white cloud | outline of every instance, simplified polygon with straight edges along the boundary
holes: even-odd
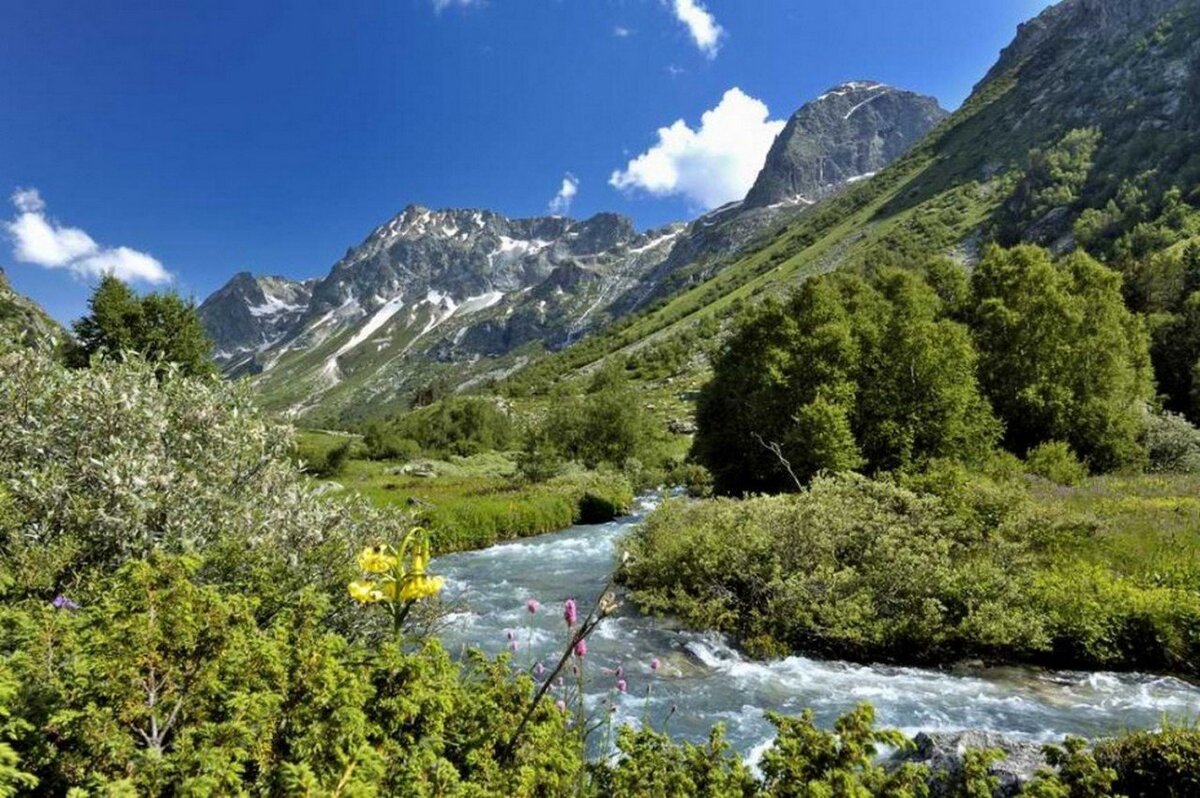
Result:
[[[672,0],[672,7],[675,17],[687,27],[689,34],[696,45],[709,59],[715,58],[720,47],[721,40],[726,33],[700,0]]]
[[[619,38],[626,38],[632,35],[633,31],[626,27],[619,25],[613,27],[613,35]]]
[[[572,202],[578,192],[579,180],[573,175],[568,172],[563,179],[559,191],[548,204],[549,213],[558,215],[569,215]]]
[[[484,0],[432,0],[433,7],[435,12],[440,13],[445,10],[452,7],[467,8],[483,5]]]
[[[126,247],[102,247],[83,230],[61,225],[45,215],[46,205],[37,189],[17,189],[11,197],[18,214],[12,221],[2,223],[12,240],[14,256],[18,261],[53,269],[63,268],[80,277],[91,278],[111,273],[122,280],[157,284],[171,282],[172,276],[159,261],[148,254]]]
[[[694,130],[682,119],[657,131],[658,142],[645,152],[629,161],[625,169],[613,171],[609,184],[623,191],[641,190],[655,196],[682,196],[706,209],[744,198],[762,168],[768,151],[785,124],[784,120],[771,120],[768,106],[735,87],[726,92],[717,106],[702,115],[699,128]]]
[[[17,188],[12,196],[12,201],[19,211],[23,213],[39,213],[45,210],[45,204],[36,188],[26,189]]]

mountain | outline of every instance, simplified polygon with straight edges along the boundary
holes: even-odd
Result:
[[[639,309],[713,273],[732,253],[804,212],[811,203],[793,200],[758,206],[736,202],[687,223],[639,233],[629,219],[606,212],[582,221],[555,216],[514,219],[487,210],[431,210],[413,204],[377,229],[336,263],[326,277],[302,282],[240,274],[202,303],[200,317],[216,344],[218,362],[229,376],[252,373],[269,407],[336,421],[385,410],[436,378],[456,388],[503,377],[547,351],[557,351]],[[898,155],[945,115],[933,99],[874,83],[853,83],[838,87],[801,108],[765,163],[760,182],[781,177],[799,186],[812,174],[828,178],[810,192],[817,198],[837,192]]]
[[[54,349],[67,338],[66,331],[32,300],[16,292],[10,285],[2,268],[0,268],[0,349],[11,343],[39,348]]]
[[[269,407],[304,413],[319,405],[324,417],[344,419],[389,408],[442,374],[456,385],[499,377],[538,351],[563,347],[606,320],[607,306],[631,288],[637,277],[664,258],[683,228],[679,225],[639,234],[628,218],[606,213],[581,221],[555,216],[515,219],[485,210],[432,210],[412,204],[348,251],[325,278],[301,282],[239,274],[202,304],[200,316],[216,342],[224,370],[230,375],[252,373]]]
[[[253,355],[268,348],[282,338],[303,315],[310,303],[315,280],[296,281],[276,276],[255,277],[246,271],[236,275],[224,286],[205,300],[198,309],[199,316],[215,346],[215,359],[222,368],[233,370],[251,360]]]
[[[667,259],[643,278],[642,285],[617,304],[618,313],[626,313],[712,277],[730,256],[788,223],[817,202],[870,177],[909,150],[949,115],[934,98],[872,81],[852,81],[835,86],[801,107],[789,120],[771,148],[753,187],[743,201],[731,203],[696,219],[678,241]]]
[[[832,88],[794,113],[769,151],[765,165],[743,203],[745,209],[772,207],[779,204],[810,205],[842,186],[871,176],[908,151],[950,113],[940,107],[936,99],[871,81],[852,81]]]
[[[624,320],[619,331],[603,331],[583,344],[547,357],[509,378],[505,391],[537,391],[616,356],[637,363],[672,363],[670,396],[682,395],[703,377],[705,351],[741,305],[788,291],[807,277],[835,269],[892,265],[915,268],[947,258],[969,266],[987,241],[1041,243],[1063,253],[1079,247],[1124,273],[1128,290],[1162,268],[1155,257],[1200,237],[1200,3],[1195,0],[1063,0],[1023,25],[962,106],[900,158],[868,179],[857,180],[765,233],[650,306]],[[767,166],[745,204],[722,212],[735,217],[750,205],[783,201],[803,185],[772,173],[783,158]],[[802,110],[788,125],[796,130],[800,116],[837,121],[836,114],[805,114]],[[786,130],[771,152],[773,160],[789,150]]]

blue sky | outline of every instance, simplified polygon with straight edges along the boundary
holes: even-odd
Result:
[[[238,270],[303,277],[323,275],[344,251],[410,202],[436,207],[484,207],[516,216],[562,210],[579,217],[607,209],[629,214],[643,229],[690,216],[741,188],[779,124],[804,102],[845,79],[872,79],[934,95],[949,109],[958,105],[1012,37],[1017,24],[1049,4],[1044,0],[480,0],[381,0],[377,2],[232,2],[42,0],[8,5],[0,38],[0,197],[14,196],[0,213],[0,260],[15,285],[64,321],[81,314],[94,276],[113,269],[144,287],[171,287],[200,300]]]

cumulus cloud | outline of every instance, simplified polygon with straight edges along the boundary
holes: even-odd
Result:
[[[559,190],[549,203],[548,208],[550,213],[558,215],[569,215],[572,202],[578,192],[579,180],[573,175],[568,173],[564,176]]]
[[[11,198],[18,216],[2,224],[12,240],[14,256],[18,261],[52,269],[65,269],[80,277],[91,278],[111,274],[123,280],[155,284],[171,282],[172,277],[159,261],[150,255],[124,246],[103,247],[81,229],[61,225],[46,215],[46,205],[37,189],[16,189]]]
[[[672,0],[672,9],[677,20],[684,25],[696,46],[710,59],[715,58],[720,47],[721,40],[726,33],[700,0]]]
[[[698,129],[693,129],[682,119],[657,131],[657,144],[628,162],[626,168],[612,172],[609,183],[617,189],[629,192],[641,190],[655,196],[682,196],[706,209],[744,198],[764,164],[767,152],[786,123],[782,120],[771,120],[767,105],[734,87],[726,92],[716,107],[703,113]]]

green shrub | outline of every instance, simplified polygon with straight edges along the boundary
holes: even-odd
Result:
[[[1146,412],[1144,438],[1149,460],[1149,469],[1153,472],[1200,473],[1200,431],[1181,415],[1165,411],[1160,414]]]
[[[259,413],[245,384],[189,379],[138,360],[96,362],[91,369],[71,370],[31,351],[0,355],[0,484],[17,519],[17,530],[0,541],[8,585],[19,595],[52,590],[89,568],[110,568],[155,552],[204,553],[201,576],[233,585],[254,585],[266,613],[289,593],[314,585],[341,586],[354,550],[365,542],[400,534],[409,524],[403,515],[377,511],[359,500],[323,498],[289,460],[293,432]]]
[[[1039,445],[1030,450],[1026,457],[1026,468],[1029,473],[1046,479],[1058,485],[1070,486],[1079,485],[1088,475],[1087,467],[1075,455],[1067,443],[1059,441],[1051,441]]]
[[[1196,568],[1162,585],[1163,574],[1143,559],[1132,563],[1148,570],[1131,573],[1123,560],[1104,561],[1094,542],[1095,521],[1036,505],[1020,481],[998,481],[945,462],[922,477],[904,477],[899,485],[849,475],[816,478],[808,490],[795,496],[665,503],[626,541],[631,557],[619,574],[644,610],[675,614],[690,625],[730,632],[757,654],[791,651],[869,661],[940,663],[968,657],[1078,667],[1130,668],[1195,674],[1200,666],[1200,595],[1188,588]]]
[[[1178,798],[1200,795],[1200,728],[1167,726],[1160,731],[1141,731],[1099,744],[1096,749],[1096,758],[1102,766],[1112,769],[1116,774],[1114,792],[1131,798]]]

